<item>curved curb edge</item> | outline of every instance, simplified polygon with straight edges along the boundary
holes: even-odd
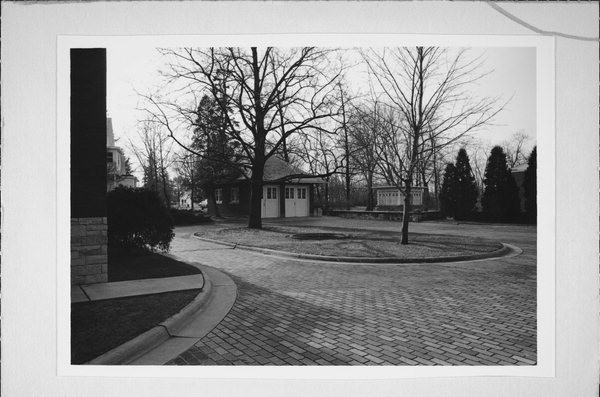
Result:
[[[291,258],[315,260],[317,261],[335,263],[341,262],[365,264],[365,263],[396,264],[440,263],[451,262],[464,262],[482,259],[486,259],[506,256],[513,251],[513,246],[503,243],[501,248],[494,251],[477,254],[463,255],[451,257],[435,257],[413,258],[381,257],[338,257],[310,254],[301,254],[265,248],[255,247],[205,238],[193,234],[194,238],[207,242],[227,246],[238,249],[257,252],[269,255]]]
[[[177,329],[182,328],[190,321],[192,316],[204,306],[209,300],[213,290],[211,281],[204,274],[205,280],[205,284],[202,291],[187,305],[177,313],[147,331],[95,358],[84,364],[89,365],[123,365],[131,362],[160,345],[170,338],[172,333]]]

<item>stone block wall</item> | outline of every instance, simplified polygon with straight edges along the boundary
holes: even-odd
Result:
[[[108,263],[107,246],[107,217],[89,217],[87,218],[71,218],[71,284],[74,285],[107,282],[107,267]]]

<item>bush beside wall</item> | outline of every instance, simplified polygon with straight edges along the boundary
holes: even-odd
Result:
[[[109,245],[128,250],[145,249],[167,251],[174,236],[173,227],[173,220],[167,207],[155,192],[141,188],[119,187],[107,194],[108,220],[108,233]]]

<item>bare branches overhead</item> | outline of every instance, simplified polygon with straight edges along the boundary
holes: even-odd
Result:
[[[251,171],[251,181],[252,185],[250,227],[261,227],[260,212],[260,200],[265,161],[272,156],[288,151],[286,144],[291,137],[308,129],[326,131],[322,122],[335,114],[335,85],[343,69],[335,57],[329,56],[332,50],[325,48],[305,47],[284,49],[271,47],[257,48],[222,47],[218,48],[192,48],[162,49],[161,53],[168,59],[168,67],[163,73],[166,82],[161,92],[146,95],[148,105],[147,110],[150,119],[163,125],[178,144],[201,158],[207,155],[192,147],[182,135],[188,134],[189,140],[199,99],[207,95],[214,99],[220,108],[224,124],[222,128],[228,139],[235,142],[241,154],[240,162]]]
[[[427,161],[444,147],[454,143],[462,137],[491,123],[493,119],[504,107],[498,103],[500,98],[474,98],[471,87],[487,74],[480,71],[481,63],[479,58],[465,58],[466,49],[450,50],[437,47],[399,47],[395,48],[369,49],[360,52],[379,88],[384,94],[391,113],[386,117],[385,144],[378,153],[382,163],[380,168],[384,177],[403,191],[405,198],[402,243],[407,244],[408,220],[406,215],[410,207],[410,196],[416,173]]]

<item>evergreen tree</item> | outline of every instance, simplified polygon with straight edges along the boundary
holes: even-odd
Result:
[[[241,175],[239,167],[240,159],[239,152],[239,144],[232,140],[231,135],[228,131],[230,127],[227,123],[222,106],[216,100],[205,95],[201,98],[194,122],[194,134],[192,144],[192,148],[203,155],[195,164],[197,178],[196,183],[214,203],[214,188],[216,184],[233,180]],[[216,215],[219,216],[218,208],[215,207]]]
[[[519,213],[520,209],[520,202],[516,183],[507,165],[505,152],[500,146],[496,146],[492,150],[486,166],[484,181],[485,188],[482,199],[483,210],[489,220],[496,221],[509,221],[514,220]]]
[[[474,176],[471,167],[468,155],[465,149],[461,148],[458,153],[455,168],[455,191],[456,203],[454,217],[458,220],[466,219],[474,208],[476,203],[478,194]]]
[[[446,216],[453,216],[456,212],[456,188],[455,190],[456,182],[456,167],[452,163],[448,163],[445,168],[441,190],[439,197],[441,206],[441,212]]]
[[[525,173],[523,184],[525,199],[525,208],[529,219],[535,222],[537,218],[537,148],[534,147],[528,159],[528,167]]]

